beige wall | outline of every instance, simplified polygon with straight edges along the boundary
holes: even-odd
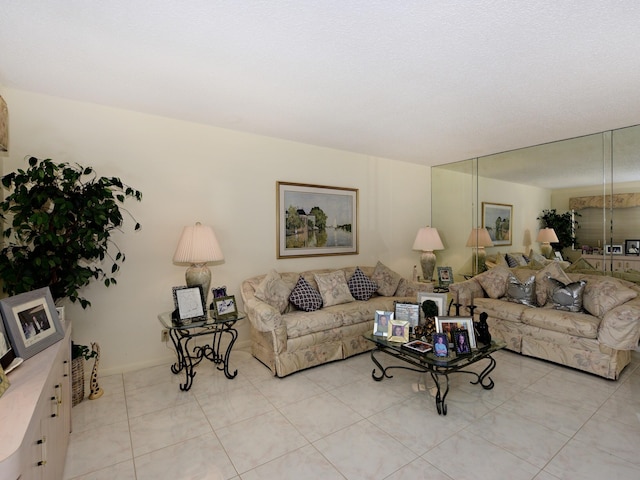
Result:
[[[182,226],[199,221],[213,226],[225,255],[224,263],[212,267],[212,285],[227,285],[228,291],[240,300],[239,285],[243,279],[269,270],[288,271],[359,264],[372,266],[378,259],[407,277],[420,256],[411,248],[417,229],[430,222],[430,172],[428,167],[259,136],[4,88],[2,92],[10,110],[10,153],[2,159],[4,173],[25,166],[24,157],[32,155],[93,166],[100,175],[118,177],[143,193],[142,203],[129,202],[127,207],[142,225],[142,232],[133,232],[133,222],[127,220],[126,233],[115,237],[127,257],[115,288],[92,284],[84,292],[94,306],[85,311],[75,305],[67,307],[68,316],[74,320],[74,339],[81,343],[99,341],[102,353],[101,368],[103,373],[117,372],[167,362],[173,354],[161,341],[157,313],[173,309],[171,287],[184,284],[184,267],[173,265],[171,260]],[[279,180],[359,188],[360,255],[277,260],[275,242],[275,183]],[[246,324],[240,326],[239,347],[248,348],[248,330]]]

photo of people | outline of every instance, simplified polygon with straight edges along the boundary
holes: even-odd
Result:
[[[389,325],[389,332],[388,339],[393,342],[407,342],[409,338],[410,323],[408,321],[400,320],[390,320]]]
[[[446,335],[443,333],[435,333],[433,336],[433,349],[436,356],[440,357],[444,357],[448,356],[448,343]]]
[[[387,337],[389,332],[389,321],[394,319],[393,312],[387,311],[376,311],[375,317],[374,328],[374,335]]]
[[[29,346],[39,338],[47,337],[53,331],[46,311],[40,305],[37,307],[28,309],[18,313],[18,317],[24,339],[25,346]]]
[[[454,341],[455,349],[457,354],[466,354],[471,353],[471,348],[469,343],[468,332],[465,330],[456,330],[454,333]]]

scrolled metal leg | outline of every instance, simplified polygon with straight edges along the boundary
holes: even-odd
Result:
[[[438,414],[447,415],[447,407],[445,401],[447,395],[449,391],[449,382],[448,375],[444,374],[438,373],[431,371],[430,373],[433,380],[435,384],[437,389],[435,398],[436,406]],[[446,382],[446,387],[444,393],[441,392],[440,377],[444,377]]]
[[[238,335],[235,329],[229,328],[231,329],[226,330],[232,337],[224,355],[223,362],[223,368],[225,376],[229,379],[232,379],[236,377],[238,370],[236,369],[232,375],[229,371],[229,360],[231,351],[234,344],[236,340]],[[218,367],[219,371],[221,369],[219,365]]]
[[[496,365],[495,359],[489,355],[485,358],[489,359],[489,365],[479,374],[477,380],[474,382],[470,382],[473,384],[479,384],[486,390],[491,390],[494,386],[494,381],[488,376],[494,369]],[[485,383],[485,380],[489,381]]]
[[[376,371],[375,367],[372,371],[372,378],[377,381],[381,381],[382,380],[386,377],[387,378],[391,378],[394,376],[386,374],[386,369],[382,366],[378,360],[376,359],[374,353],[378,350],[372,350],[370,355],[372,360],[376,366],[381,372],[380,376],[376,375]]]

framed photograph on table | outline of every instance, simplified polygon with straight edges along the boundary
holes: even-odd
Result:
[[[399,302],[395,301],[394,304],[394,319],[408,321],[411,327],[416,327],[419,323],[420,313],[420,309],[418,303],[413,303]]]
[[[389,325],[388,336],[388,340],[394,342],[400,342],[404,343],[408,342],[409,338],[409,333],[410,325],[408,321],[396,320],[390,320]]]
[[[625,240],[625,255],[640,255],[640,240]]]
[[[443,267],[437,267],[438,277],[438,287],[447,287],[454,282],[452,268],[447,266]]]
[[[236,303],[235,296],[226,296],[217,298],[213,299],[214,310],[214,314],[215,318],[219,319],[223,319],[237,316],[238,312]]]
[[[453,333],[454,343],[454,347],[457,355],[462,355],[471,353],[471,348],[469,340],[469,333],[465,330],[455,330]]]
[[[373,334],[379,336],[387,337],[389,330],[389,321],[394,319],[394,312],[388,311],[384,311],[380,310],[375,312],[374,330]]]
[[[513,206],[508,204],[500,204],[496,203],[482,202],[482,225],[488,232],[494,246],[512,245],[512,228]]]
[[[438,315],[442,316],[446,315],[447,309],[447,301],[448,297],[446,293],[419,292],[418,291],[417,298],[418,302],[421,308],[423,303],[427,300],[431,300],[435,303],[438,308]]]
[[[276,185],[277,193],[276,203],[277,215],[277,258],[291,258],[302,257],[358,254],[358,189],[283,182],[278,181]]]
[[[202,286],[193,286],[195,287],[179,286],[173,287],[173,295],[175,310],[175,316],[174,320],[180,325],[187,325],[197,321],[207,321],[207,313]]]
[[[466,330],[468,334],[469,345],[473,348],[476,348],[476,341],[474,333],[473,322],[472,317],[436,317],[436,332],[443,333],[447,336],[449,344],[454,345],[454,332],[458,330]]]
[[[29,358],[64,338],[64,330],[60,322],[49,288],[45,287],[33,291],[20,294],[0,300],[0,307],[15,355],[25,360]]]
[[[448,357],[448,339],[445,333],[433,333],[433,348],[434,354],[438,357]]]

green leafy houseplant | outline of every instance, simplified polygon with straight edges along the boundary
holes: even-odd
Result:
[[[541,228],[553,228],[559,241],[557,244],[557,250],[561,251],[565,248],[574,246],[578,243],[575,233],[579,227],[578,221],[574,218],[581,215],[575,212],[573,214],[569,211],[562,213],[557,213],[557,209],[550,209],[548,210],[543,210],[541,214],[537,218],[540,222]]]
[[[122,205],[128,196],[141,202],[142,194],[115,177],[98,177],[92,168],[54,162],[50,159],[40,160],[32,156],[28,160],[29,168],[7,174],[2,179],[2,185],[9,192],[4,201],[0,203],[0,216],[3,220],[4,246],[0,252],[0,277],[5,292],[12,295],[48,286],[55,301],[67,297],[73,302],[78,301],[84,309],[91,303],[79,294],[79,290],[94,280],[101,280],[107,287],[117,283],[114,275],[125,260],[125,256],[111,239],[112,232],[123,225]],[[140,224],[136,222],[134,230],[140,230]]]

